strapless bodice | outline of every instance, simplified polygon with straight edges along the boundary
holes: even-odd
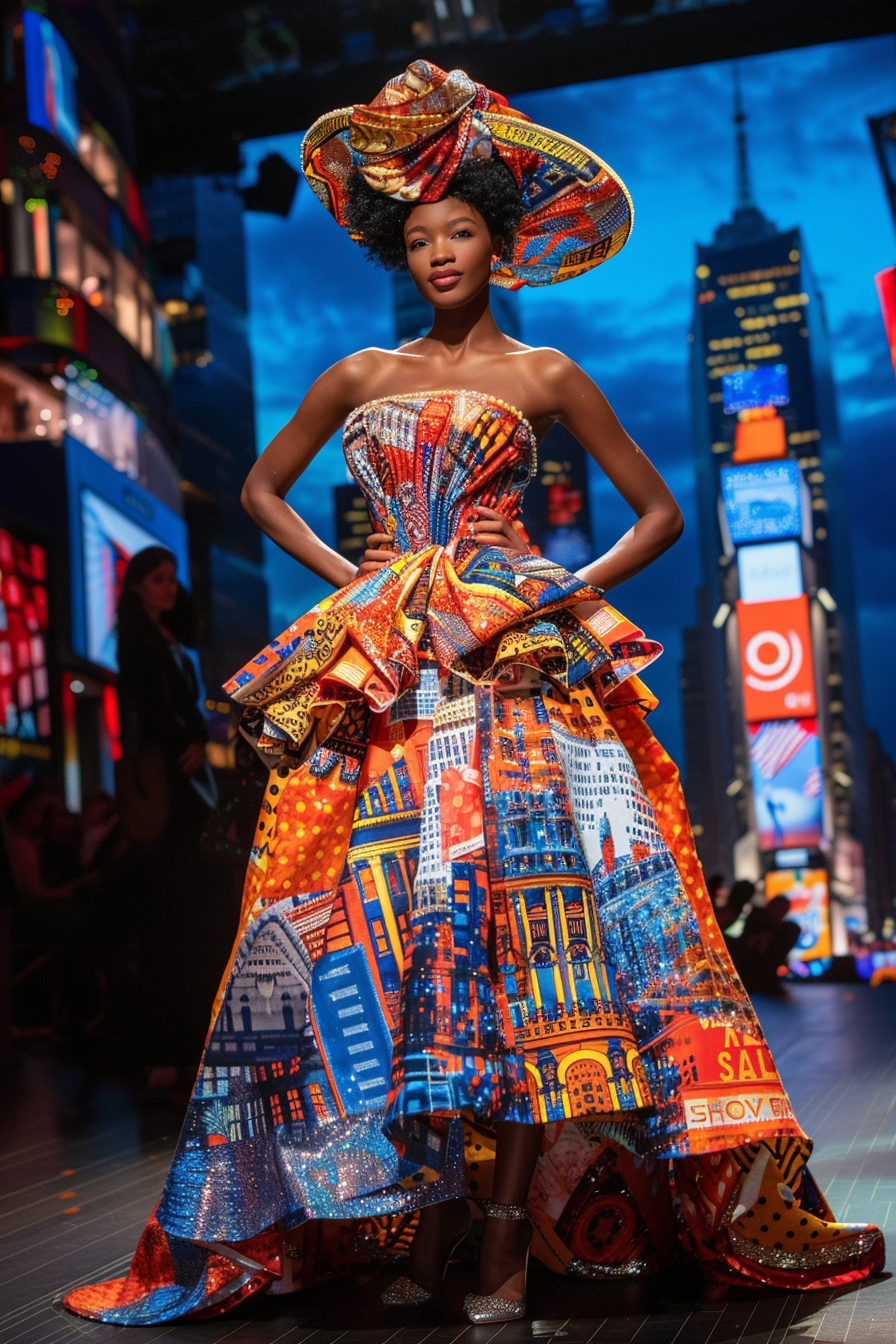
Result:
[[[535,470],[536,440],[531,426],[519,410],[496,397],[476,391],[453,389],[439,391],[396,394],[361,404],[346,421],[343,442],[346,463],[365,496],[374,528],[391,535],[399,552],[416,552],[431,544],[446,545],[463,531],[476,504],[495,509],[514,519],[518,514],[522,495]]]

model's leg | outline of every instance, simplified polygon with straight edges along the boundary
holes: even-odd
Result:
[[[485,1221],[478,1279],[478,1292],[484,1295],[498,1294],[508,1300],[521,1300],[525,1295],[525,1269],[528,1249],[532,1233],[528,1219],[489,1217]],[[525,1208],[536,1163],[541,1148],[544,1125],[503,1122],[497,1125],[497,1141],[494,1179],[491,1199],[494,1204]]]
[[[426,1206],[421,1212],[410,1251],[409,1276],[413,1281],[434,1294],[441,1286],[447,1261],[457,1242],[470,1227],[472,1219],[470,1207],[465,1199],[455,1199]]]
[[[454,1199],[427,1205],[420,1213],[411,1248],[407,1275],[402,1275],[386,1288],[382,1295],[382,1301],[389,1306],[416,1306],[429,1301],[441,1288],[448,1262],[453,1251],[469,1230],[472,1222],[472,1212],[466,1199]]]

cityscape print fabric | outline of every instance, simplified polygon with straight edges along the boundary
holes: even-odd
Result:
[[[644,722],[651,697],[636,675],[660,650],[579,579],[540,557],[480,546],[467,526],[476,503],[514,515],[535,463],[535,436],[517,410],[482,393],[455,391],[390,397],[359,408],[345,426],[345,457],[369,501],[372,523],[397,541],[394,561],[339,591],[273,641],[227,688],[245,707],[245,728],[272,765],[252,851],[237,942],[215,1006],[205,1055],[165,1189],[127,1280],[76,1291],[67,1301],[74,1311],[122,1323],[167,1319],[234,1301],[276,1275],[275,1225],[298,1233],[313,1220],[391,1219],[466,1191],[469,1153],[488,1149],[495,1120],[549,1123],[531,1200],[543,1260],[569,1272],[644,1272],[673,1228],[670,1173],[677,1165],[694,1198],[712,1208],[693,1238],[720,1273],[750,1259],[747,1231],[735,1259],[723,1223],[735,1203],[710,1192],[737,1187],[760,1153],[805,1219],[831,1217],[818,1195],[811,1209],[804,1140],[753,1012],[731,966],[702,879],[675,766]],[[611,1246],[588,1230],[640,1189],[639,1212]],[[782,1252],[752,1253],[768,1283]],[[866,1248],[847,1238],[850,1274]]]

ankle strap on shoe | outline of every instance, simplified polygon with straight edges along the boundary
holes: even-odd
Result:
[[[485,1216],[506,1220],[519,1221],[529,1219],[529,1214],[526,1208],[519,1206],[488,1201],[485,1210]]]

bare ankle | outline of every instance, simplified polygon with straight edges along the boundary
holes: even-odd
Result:
[[[525,1296],[525,1280],[529,1249],[533,1233],[532,1225],[527,1218],[512,1220],[491,1216],[486,1219],[478,1275],[480,1293],[515,1300]]]
[[[414,1282],[431,1291],[435,1290],[442,1282],[447,1264],[459,1242],[470,1228],[472,1215],[466,1199],[455,1199],[426,1206],[421,1212],[411,1247],[409,1275]]]

